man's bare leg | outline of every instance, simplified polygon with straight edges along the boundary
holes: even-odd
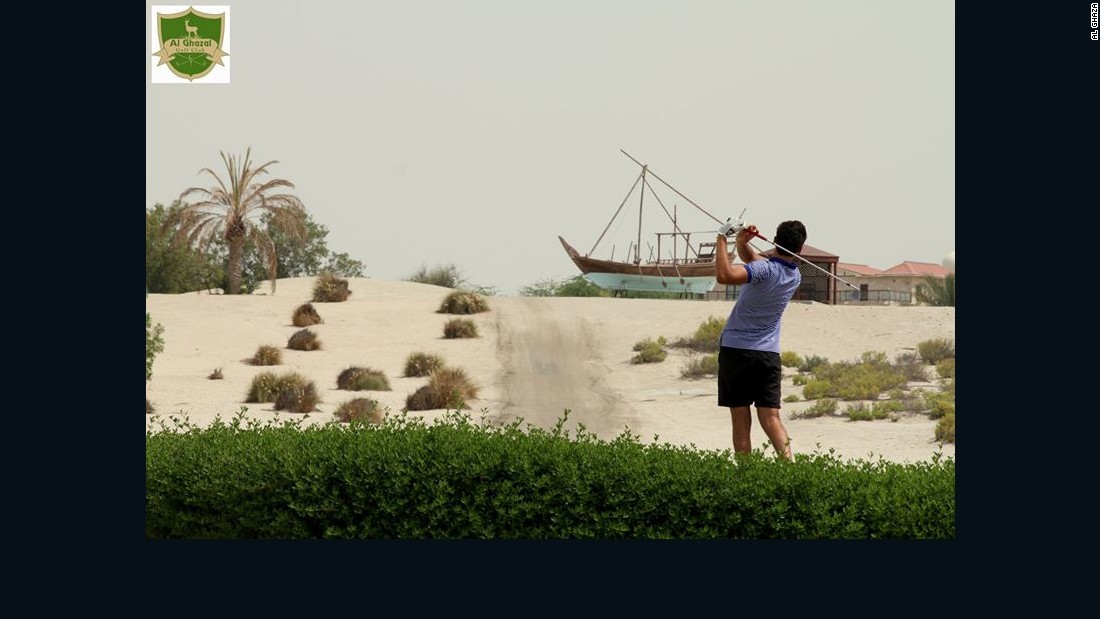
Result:
[[[780,415],[780,409],[763,407],[757,407],[758,418],[762,427],[779,455],[788,460],[792,460],[792,453],[789,444],[789,436],[782,423]],[[736,438],[736,420],[735,422],[735,440]]]
[[[742,407],[730,407],[732,423],[732,428],[733,444],[735,453],[747,453],[751,451],[751,444],[750,435],[752,423],[751,412],[749,406]]]

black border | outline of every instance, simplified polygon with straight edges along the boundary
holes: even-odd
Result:
[[[1053,252],[1085,253],[1064,238],[1089,238],[1075,233],[1073,214],[1091,211],[1097,204],[1097,80],[1100,44],[1087,39],[1088,1],[1021,4],[957,3],[956,8],[956,147],[958,236],[965,241],[964,311],[956,315],[963,348],[997,368],[984,377],[979,366],[957,396],[964,409],[966,453],[958,480],[958,535],[954,542],[756,542],[364,543],[354,547],[332,543],[160,542],[145,540],[140,475],[133,467],[133,428],[109,397],[45,415],[78,426],[64,446],[76,455],[58,475],[78,478],[57,501],[53,535],[72,536],[72,518],[80,521],[79,530],[125,552],[147,577],[171,584],[174,576],[187,576],[197,586],[220,586],[203,576],[231,571],[245,579],[230,586],[246,591],[247,582],[280,586],[288,577],[300,582],[309,566],[326,587],[335,583],[334,573],[350,561],[373,575],[383,571],[412,584],[430,573],[445,582],[440,566],[452,566],[470,588],[525,582],[556,588],[556,597],[569,594],[551,574],[565,561],[574,576],[600,574],[603,596],[624,592],[639,598],[639,570],[649,569],[667,591],[725,581],[709,592],[716,608],[729,607],[729,594],[746,585],[746,573],[764,575],[781,587],[821,580],[825,566],[837,577],[857,567],[882,574],[875,566],[885,561],[892,576],[916,575],[946,583],[963,563],[963,548],[991,560],[985,541],[1018,539],[1020,513],[1034,508],[1046,522],[1057,507],[1031,505],[1057,489],[1037,488],[1013,471],[1031,466],[1035,457],[1071,463],[1085,455],[1066,448],[1062,434],[1035,434],[1063,412],[1050,387],[1066,381],[1066,359],[1046,352],[1063,339],[1077,339],[1061,309],[1079,294],[1080,284],[1060,281],[1059,272],[1075,273],[1072,261],[1053,259]],[[102,146],[66,154],[86,161],[63,185],[113,188],[92,197],[76,195],[70,237],[86,261],[92,248],[99,264],[132,264],[126,244],[113,243],[130,224],[127,187],[142,188],[124,159],[104,158]],[[143,96],[129,72],[139,66],[148,79],[148,60],[141,53],[114,76],[95,76],[90,93],[110,92],[69,119],[48,119],[53,125],[125,154],[145,149],[126,129],[146,117],[130,104]],[[114,333],[113,322],[131,322],[113,310],[114,285],[99,278],[66,277],[94,307],[63,308],[57,320],[74,321],[72,309],[78,309],[80,326],[99,334]],[[105,364],[86,388],[101,390],[113,380],[113,364]],[[124,22],[142,33],[148,21],[147,5]],[[82,200],[110,207],[80,219]],[[71,97],[73,86],[65,83],[49,96]],[[310,559],[319,560],[287,572],[287,563]],[[613,580],[631,586],[627,590],[607,587]],[[59,431],[60,425],[39,430],[45,436]],[[87,242],[89,230],[99,235],[94,245]],[[97,267],[76,261],[79,271]],[[111,346],[107,338],[87,345]],[[1074,432],[1078,419],[1064,418]],[[859,586],[861,596],[876,586]]]

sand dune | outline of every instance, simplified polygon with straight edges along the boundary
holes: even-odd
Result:
[[[146,305],[154,321],[165,326],[165,351],[157,357],[146,393],[158,412],[147,416],[147,429],[161,416],[182,415],[203,426],[219,415],[225,420],[246,405],[250,419],[276,418],[272,404],[242,404],[252,376],[266,370],[298,370],[315,381],[323,401],[306,422],[325,422],[340,403],[365,394],[397,413],[409,395],[427,379],[402,377],[405,358],[414,351],[441,355],[449,364],[463,368],[481,385],[480,398],[469,403],[475,416],[487,415],[495,423],[519,418],[548,428],[569,408],[569,429],[580,423],[603,438],[615,438],[626,426],[643,441],[693,445],[701,449],[726,449],[732,446],[729,412],[717,406],[714,379],[686,380],[679,376],[691,355],[675,348],[662,364],[630,365],[633,344],[643,338],[665,335],[670,341],[689,334],[710,315],[726,319],[731,302],[626,299],[491,297],[491,311],[468,317],[478,324],[480,339],[442,340],[442,325],[453,316],[434,312],[450,290],[423,284],[356,278],[349,283],[353,294],[347,302],[315,304],[325,323],[311,327],[322,341],[323,350],[307,352],[285,350],[287,339],[298,329],[291,324],[292,310],[309,299],[313,278],[279,279],[275,294],[228,296],[205,294],[149,295]],[[930,338],[954,338],[954,308],[825,306],[792,303],[782,324],[782,349],[834,360],[855,360],[865,351],[883,351],[891,358]],[[899,421],[850,422],[843,418],[791,419],[790,414],[811,404],[798,402],[784,405],[783,414],[796,453],[834,450],[843,457],[882,457],[895,462],[925,460],[941,449],[932,436],[935,422],[922,415],[903,415]],[[353,364],[384,370],[394,390],[387,392],[349,392],[336,389],[336,375]],[[246,362],[262,343],[283,348],[283,366],[255,368]],[[754,424],[753,444],[758,447],[766,437]],[[207,375],[220,366],[226,379],[208,380]],[[786,377],[783,393],[801,393]],[[942,445],[942,454],[954,457],[954,444]],[[432,420],[445,411],[413,413]],[[284,412],[278,418],[302,417]]]

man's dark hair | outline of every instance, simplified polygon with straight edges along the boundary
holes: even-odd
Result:
[[[806,228],[800,221],[794,220],[782,222],[778,225],[775,240],[776,244],[796,253],[800,253],[807,238]],[[781,256],[791,256],[791,253],[777,247],[777,253]]]

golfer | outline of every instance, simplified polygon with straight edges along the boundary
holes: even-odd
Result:
[[[774,240],[778,256],[767,258],[756,252],[748,243],[759,231],[753,224],[737,229],[728,224],[720,227],[716,247],[716,276],[718,283],[742,286],[721,336],[718,378],[718,405],[730,408],[734,451],[738,454],[751,452],[750,432],[752,425],[750,406],[755,405],[761,426],[779,455],[789,460],[792,456],[789,437],[780,417],[781,401],[780,323],[784,311],[802,279],[794,253],[800,252],[807,237],[806,228],[800,221],[786,221],[778,225]],[[737,231],[735,242],[737,254],[744,264],[731,265],[728,255],[726,234]]]

